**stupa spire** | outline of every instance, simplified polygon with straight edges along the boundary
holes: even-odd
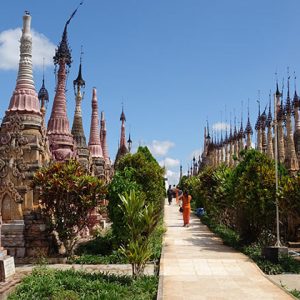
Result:
[[[87,146],[85,133],[84,133],[82,117],[81,103],[84,97],[85,82],[82,76],[82,56],[83,52],[81,51],[80,63],[79,67],[78,76],[73,82],[74,91],[76,104],[72,128],[71,132],[76,143],[76,147],[77,153],[79,160],[83,165],[87,166],[89,158],[89,151]]]
[[[100,140],[102,148],[103,153],[103,157],[104,157],[106,163],[110,163],[109,153],[108,148],[106,137],[107,136],[106,123],[104,112],[103,110],[101,113],[101,118],[100,125],[101,123],[100,132]]]
[[[127,149],[126,142],[125,125],[126,118],[125,116],[123,106],[122,108],[122,112],[120,118],[121,123],[122,121],[121,126],[121,131],[120,144],[120,148],[122,147]]]
[[[47,90],[45,86],[44,74],[43,72],[43,76],[42,85],[40,89],[38,94],[38,98],[40,102],[41,112],[43,116],[43,120],[45,118],[46,110],[46,106],[49,100],[49,95]]]
[[[78,8],[77,8],[66,22],[61,41],[56,51],[54,58],[54,64],[59,66],[57,74],[57,80],[56,91],[51,114],[48,124],[48,132],[50,147],[53,157],[56,160],[62,161],[75,156],[74,149],[74,141],[73,136],[70,131],[69,121],[67,116],[66,101],[66,88],[67,68],[70,67],[72,60],[67,38],[67,29],[70,22],[76,13]]]
[[[253,130],[250,122],[249,107],[249,100],[248,98],[248,102],[247,115],[248,113],[247,120],[247,124],[245,129],[246,137],[246,145],[247,149],[251,149],[252,145],[251,136],[253,134]]]
[[[286,113],[286,149],[285,164],[289,171],[294,172],[298,171],[299,170],[299,166],[298,161],[296,154],[294,140],[292,124],[291,116],[292,112],[292,108],[290,98],[289,85],[289,81],[290,77],[288,75],[288,87],[286,103],[285,111]]]
[[[300,118],[299,114],[300,100],[297,94],[296,83],[296,75],[294,79],[295,81],[295,90],[294,94],[293,103],[295,123],[295,127],[294,138],[295,148],[298,160],[299,166],[300,164]]]
[[[267,154],[272,160],[274,157],[273,145],[272,132],[272,120],[271,103],[271,92],[270,90],[269,97],[269,109],[267,118],[266,123],[267,129],[268,127],[267,136]]]
[[[119,159],[123,156],[128,153],[128,149],[126,143],[126,142],[125,123],[126,119],[124,111],[124,109],[122,106],[122,112],[120,117],[121,125],[121,129],[120,142],[118,150],[115,161],[115,165],[117,164]]]
[[[103,153],[100,140],[99,132],[99,128],[98,123],[99,125],[98,112],[98,103],[96,91],[96,88],[93,88],[92,105],[91,128],[90,126],[90,130],[89,147],[90,153],[92,158],[98,158],[103,157]]]
[[[129,132],[129,136],[127,142],[128,147],[128,151],[131,152],[132,144],[131,135]]]
[[[16,85],[15,89],[11,98],[10,103],[5,115],[9,115],[13,113],[33,114],[39,117],[39,122],[41,122],[41,115],[40,106],[37,93],[35,89],[33,77],[32,62],[32,37],[30,28],[31,26],[31,18],[30,13],[26,11],[23,17],[23,22],[22,35],[20,41],[20,54],[18,74]]]

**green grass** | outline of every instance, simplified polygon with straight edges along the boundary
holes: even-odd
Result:
[[[217,223],[206,214],[200,218],[202,223],[206,224],[209,228],[221,238],[225,244],[234,248],[242,252],[252,259],[265,274],[271,275],[285,273],[291,273],[300,274],[300,262],[295,260],[289,256],[281,256],[278,263],[273,263],[267,260],[261,255],[262,249],[260,245],[256,244],[248,245],[246,246],[242,244],[238,234],[233,230],[229,228],[222,224]]]
[[[40,267],[33,270],[32,274],[24,278],[21,284],[16,288],[15,292],[8,297],[9,300],[30,300],[37,299],[42,300],[46,299],[59,300],[65,299],[72,300],[86,299],[87,300],[99,299],[108,300],[126,299],[131,300],[145,300],[156,299],[157,288],[158,284],[158,277],[154,276],[145,276],[135,279],[129,276],[125,276],[109,275],[101,273],[88,273],[80,271],[68,270],[65,271],[49,269],[44,267]]]
[[[300,291],[295,289],[290,291],[289,291],[293,296],[299,299],[300,299]]]

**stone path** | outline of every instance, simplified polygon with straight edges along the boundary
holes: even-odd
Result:
[[[173,204],[170,206],[165,204],[165,221],[167,229],[164,240],[163,251],[160,264],[160,277],[158,299],[170,300],[217,299],[261,299],[265,300],[270,299],[292,299],[294,298],[267,279],[255,264],[244,255],[227,246],[223,245],[221,240],[208,230],[208,228],[200,223],[199,219],[191,215],[191,226],[188,228],[183,227],[182,215],[178,211],[178,206]]]

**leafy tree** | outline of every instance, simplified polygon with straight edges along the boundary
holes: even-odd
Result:
[[[165,194],[164,181],[164,169],[161,168],[150,152],[147,147],[139,147],[137,153],[133,154],[128,154],[119,161],[115,175],[108,188],[108,198],[109,202],[108,207],[109,217],[113,223],[112,227],[118,243],[126,243],[129,237],[129,234],[126,230],[127,226],[124,217],[124,213],[120,206],[122,204],[119,195],[129,194],[131,190],[135,191],[137,197],[144,200],[146,204],[153,203],[155,211],[162,213],[163,208]]]
[[[282,176],[281,178],[279,196],[280,218],[283,223],[286,235],[286,239],[290,241],[296,241],[298,238],[297,228],[299,231],[300,225],[300,174],[294,176]]]
[[[51,233],[57,233],[59,239],[64,245],[66,250],[66,254],[71,254],[76,241],[78,234],[84,227],[88,225],[90,214],[94,208],[98,205],[99,201],[105,195],[105,187],[103,182],[97,178],[88,175],[79,162],[72,160],[63,163],[55,163],[36,172],[33,178],[32,187],[40,189],[40,193],[41,211],[48,221]]]
[[[256,241],[260,234],[265,230],[271,230],[274,228],[275,214],[275,168],[274,161],[270,159],[265,155],[255,150],[250,150],[245,153],[244,158],[234,170],[232,178],[231,178],[233,186],[232,193],[233,204],[236,210],[236,224],[242,240],[246,243],[250,243]]]
[[[154,230],[159,220],[159,212],[155,208],[154,203],[145,204],[144,199],[137,196],[134,190],[131,190],[129,194],[120,195],[120,199],[123,204],[119,206],[124,215],[124,219],[129,235],[129,239],[126,246],[121,246],[121,250],[131,264],[133,276],[137,276],[142,275],[145,267],[145,265],[152,255],[152,250],[150,246],[150,237]]]
[[[157,208],[162,210],[164,205],[165,191],[164,178],[164,174],[165,170],[161,167],[159,165],[147,147],[139,147],[136,153],[127,155],[119,162],[118,169],[121,172],[126,172],[127,169],[131,169],[131,180],[135,182],[140,186],[142,191],[145,193],[147,201],[153,202]]]

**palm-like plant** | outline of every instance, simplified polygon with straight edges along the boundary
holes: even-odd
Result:
[[[152,203],[145,205],[145,200],[141,197],[137,197],[135,191],[131,190],[129,194],[119,195],[122,204],[118,205],[123,212],[126,226],[129,232],[129,239],[127,245],[120,246],[121,251],[132,265],[132,270],[133,276],[137,276],[142,275],[146,264],[149,260],[152,253],[149,243],[151,234],[152,234],[158,222],[159,216],[159,212]]]

